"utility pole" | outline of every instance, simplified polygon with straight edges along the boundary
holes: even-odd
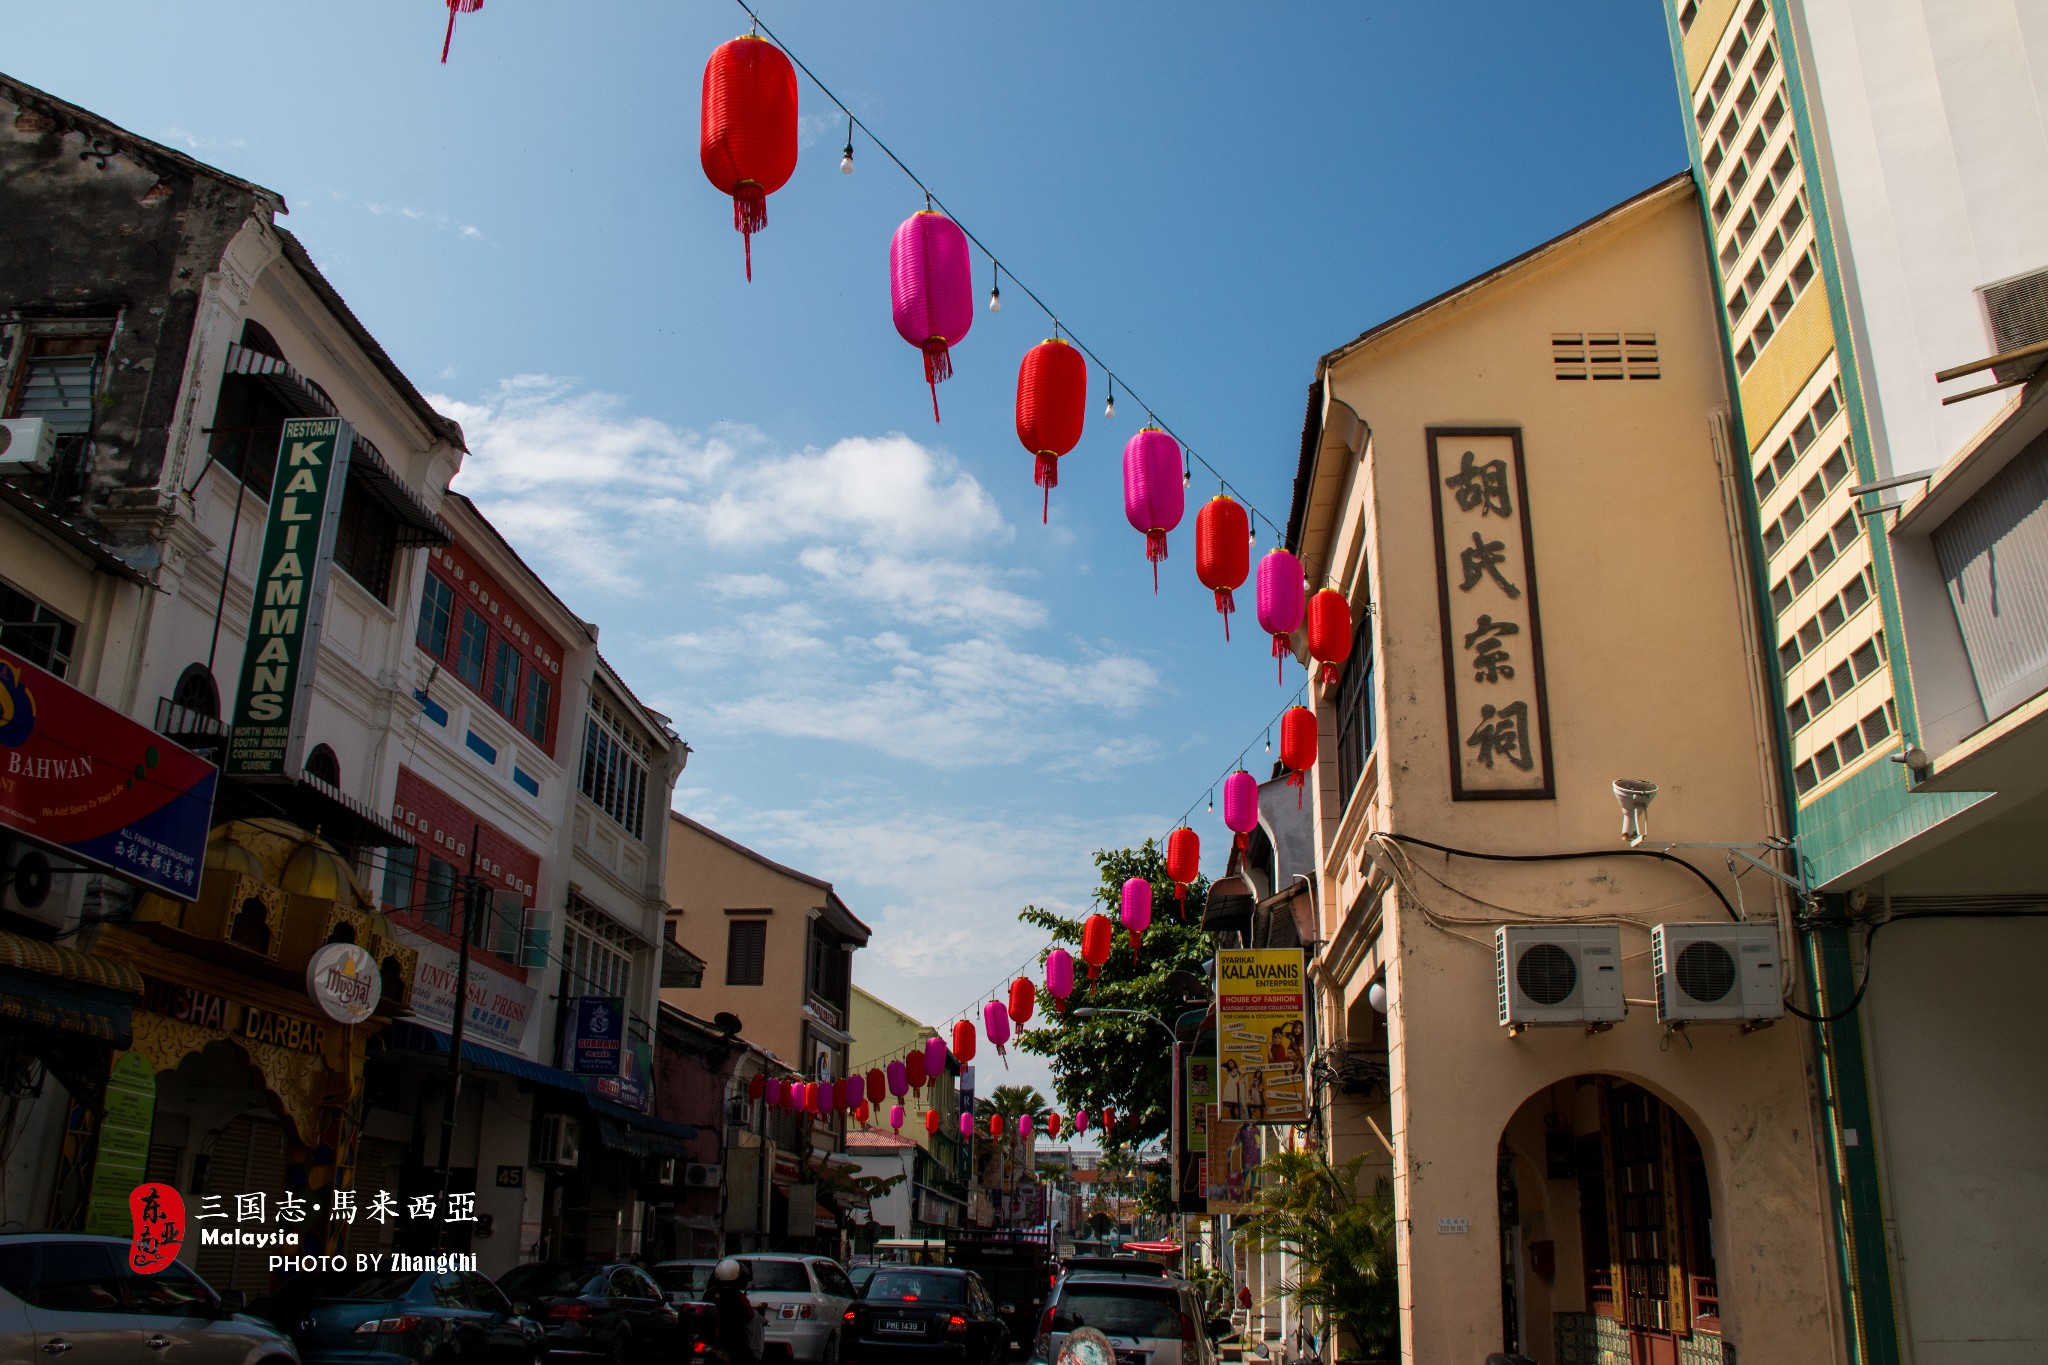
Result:
[[[450,1192],[450,1163],[462,1083],[461,1056],[465,1033],[470,950],[477,909],[487,892],[476,876],[480,827],[473,825],[469,871],[463,880],[462,907],[459,930],[458,967],[449,1038],[448,1071],[438,1157],[438,1196],[436,1207],[443,1215],[437,1224],[436,1250],[444,1250],[449,1223],[445,1216]]]

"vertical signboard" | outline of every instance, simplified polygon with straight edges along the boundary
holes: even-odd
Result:
[[[1554,793],[1543,654],[1520,429],[1432,428],[1427,432],[1445,675],[1451,784],[1454,800],[1550,799]]]
[[[570,1060],[571,1073],[580,1077],[619,1077],[624,1073],[626,1056],[626,1012],[623,997],[575,997]]]
[[[1192,1046],[1181,1050],[1183,1073],[1181,1100],[1179,1211],[1186,1213],[1206,1212],[1208,1137],[1209,1121],[1216,1104],[1216,1035],[1212,1030],[1200,1033]]]
[[[1258,1192],[1260,1159],[1257,1126],[1253,1123],[1222,1117],[1219,1111],[1211,1115],[1208,1127],[1208,1151],[1205,1163],[1205,1187],[1207,1212],[1211,1214],[1241,1214]]]
[[[225,769],[232,778],[280,779],[296,775],[305,736],[305,693],[318,647],[325,592],[353,436],[347,422],[332,417],[286,421],[256,579]]]
[[[1307,1122],[1303,950],[1289,949],[1226,949],[1218,951],[1218,1029],[1216,1093],[1222,1119],[1253,1124],[1298,1124]],[[1208,1135],[1213,1155],[1217,1134]]]

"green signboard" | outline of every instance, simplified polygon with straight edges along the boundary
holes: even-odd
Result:
[[[256,580],[225,771],[230,777],[279,779],[296,776],[305,730],[304,694],[317,653],[327,580],[353,436],[349,425],[338,418],[292,419],[285,423]]]
[[[130,1051],[121,1056],[111,1069],[107,1085],[105,1113],[101,1122],[84,1232],[126,1237],[132,1232],[129,1197],[132,1190],[145,1181],[156,1096],[156,1080],[153,1068],[140,1052]]]

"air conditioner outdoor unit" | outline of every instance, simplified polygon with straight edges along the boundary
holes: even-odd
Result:
[[[2038,270],[1981,286],[1977,292],[1984,311],[1994,354],[2000,354],[2048,341],[2048,270]],[[2042,357],[2036,356],[1993,368],[1995,380],[2008,384],[2029,374],[2042,365]]]
[[[562,1114],[549,1114],[542,1116],[536,1160],[536,1165],[573,1168],[578,1165],[580,1152],[580,1121],[573,1116]]]
[[[0,887],[0,909],[59,928],[64,928],[82,890],[81,868],[70,861],[50,854],[23,839],[0,842]]]
[[[1659,924],[1652,930],[1652,955],[1660,1022],[1749,1021],[1782,1018],[1784,1007],[1777,926],[1769,923],[1716,923]]]
[[[688,1163],[684,1172],[684,1185],[688,1188],[717,1188],[722,1184],[723,1168],[717,1165],[698,1163]]]
[[[1499,927],[1496,938],[1498,1015],[1503,1026],[1610,1023],[1626,1017],[1622,983],[1620,930],[1618,926],[1525,925]]]
[[[667,1187],[675,1185],[679,1164],[678,1159],[674,1157],[658,1157],[653,1160],[653,1183]]]
[[[0,473],[48,472],[54,460],[57,432],[46,420],[38,418],[0,419]]]

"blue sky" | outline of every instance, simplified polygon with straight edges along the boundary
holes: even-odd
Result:
[[[985,993],[1040,944],[1013,919],[1024,901],[1073,909],[1092,884],[1091,850],[1164,833],[1249,742],[1258,769],[1265,723],[1288,699],[1253,628],[1226,645],[1208,593],[1193,580],[1192,510],[1214,490],[1198,475],[1155,598],[1141,540],[1120,515],[1120,449],[1145,414],[1126,394],[1106,422],[1096,373],[1087,435],[1063,465],[1048,527],[1010,415],[1018,357],[1051,329],[1015,286],[958,347],[934,426],[918,357],[889,323],[888,238],[923,197],[862,137],[852,177],[837,173],[845,122],[807,81],[797,175],[772,201],[748,285],[729,207],[697,167],[697,91],[709,51],[747,26],[737,6],[712,0],[495,0],[460,21],[449,65],[437,64],[445,10],[433,0],[279,4],[272,0],[0,0],[0,69],[287,196],[292,227],[401,366],[469,431],[473,458],[458,479],[576,609],[602,625],[605,652],[696,748],[677,806],[782,860],[831,878],[876,932],[855,979],[934,1022]],[[1662,9],[1646,0],[1240,4],[769,4],[764,19],[1097,352],[1262,511],[1283,524],[1314,359],[1368,327],[1685,167]],[[1195,823],[1216,860],[1222,829],[1198,804]]]

